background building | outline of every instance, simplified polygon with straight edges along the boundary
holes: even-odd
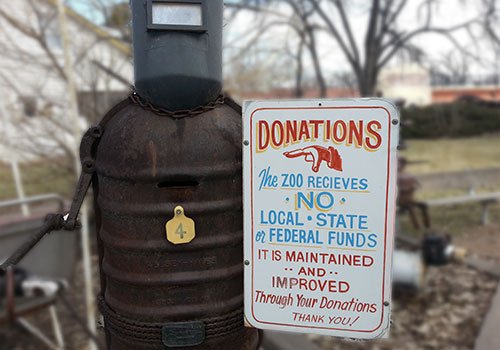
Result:
[[[408,63],[408,64],[389,67],[382,70],[379,78],[378,89],[383,97],[396,100],[404,100],[407,105],[427,105],[432,103],[432,94],[430,74],[426,69],[415,63]]]
[[[0,140],[0,160],[11,157],[14,152],[20,158],[45,156],[49,154],[64,152],[70,154],[74,143],[72,137],[75,126],[71,124],[68,114],[69,101],[67,91],[67,79],[64,66],[63,42],[60,33],[56,0],[43,0],[35,1],[0,1],[0,92],[1,96],[0,115],[3,124]],[[83,131],[87,123],[93,123],[101,117],[105,110],[129,91],[133,73],[129,46],[116,38],[112,32],[97,26],[67,8],[68,34],[69,39],[80,112],[82,118],[80,127]]]

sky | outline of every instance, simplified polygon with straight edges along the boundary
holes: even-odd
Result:
[[[476,16],[481,10],[479,6],[480,1],[438,0],[435,8],[433,22],[436,27],[446,27],[456,25]],[[428,67],[432,64],[446,65],[446,55],[452,55],[451,59],[459,62],[462,58],[451,42],[436,34],[428,34],[417,37],[412,43],[423,49],[427,55],[423,65]],[[485,75],[493,70],[499,71],[497,60],[498,54],[495,54],[491,46],[472,39],[466,31],[455,32],[457,41],[481,57],[482,62],[470,62],[469,67],[472,75]],[[255,29],[256,18],[252,12],[243,12],[230,23],[225,23],[224,31],[226,47],[226,58],[231,55],[231,51],[245,46],[246,41],[251,35],[244,38],[245,34]],[[334,41],[327,35],[319,35],[318,45],[320,54],[326,74],[349,71],[350,67]],[[358,43],[362,44],[366,26],[366,15],[369,9],[366,0],[349,0],[346,4],[352,27],[356,29],[354,34]],[[259,45],[275,52],[291,47],[294,39],[289,30],[281,27],[264,34],[260,41]],[[402,29],[410,30],[422,23],[424,16],[417,6],[421,1],[411,0],[400,18],[399,22]],[[90,0],[68,0],[69,4],[78,12],[96,23],[103,23],[103,18],[97,11],[91,11],[89,6]],[[306,58],[307,73],[312,74],[311,61]],[[401,63],[401,59],[396,58],[389,64],[396,65]],[[282,7],[276,10],[287,12],[286,8]],[[269,17],[269,22],[276,19]],[[475,34],[481,36],[480,31]],[[121,0],[108,0],[119,2]]]
[[[447,28],[469,20],[476,17],[482,10],[480,0],[439,0],[434,9],[433,26],[440,28]],[[485,36],[478,28],[474,32],[477,38],[471,38],[469,34],[464,30],[455,33],[456,41],[482,59],[482,63],[468,62],[468,66],[472,75],[484,75],[489,73],[493,70],[498,71],[497,55],[495,55],[493,47],[481,39]],[[461,56],[453,44],[441,35],[435,34],[427,34],[416,37],[412,43],[424,50],[426,57],[423,61],[424,66],[428,68],[438,62],[440,66],[447,65],[445,56],[449,54],[454,61],[461,61]],[[349,66],[339,47],[329,35],[319,35],[319,46],[320,55],[323,59],[324,70],[328,72],[349,71]],[[363,44],[366,27],[368,9],[367,1],[355,0],[348,0],[346,7],[351,24],[354,29],[354,35],[359,47],[363,48]],[[421,1],[413,0],[408,2],[408,5],[399,19],[399,27],[407,31],[418,27],[425,20],[425,13],[419,10],[418,5]],[[236,22],[230,25],[229,36],[237,37],[242,36],[244,32],[254,27],[255,17],[248,13],[238,17]],[[280,36],[280,30],[267,33],[265,40],[269,46],[278,47],[288,40],[283,29]],[[401,59],[395,58],[389,65],[397,65],[401,63]]]

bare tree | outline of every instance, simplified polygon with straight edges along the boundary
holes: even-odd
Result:
[[[486,17],[485,15],[484,26],[487,34],[492,41],[498,46],[500,46],[500,2],[497,0],[482,0],[485,9]]]
[[[94,22],[116,30],[121,39],[128,43],[132,42],[131,28],[130,26],[131,16],[129,6],[129,1],[125,0],[67,0],[68,5],[78,8],[83,13],[84,13]]]
[[[471,79],[471,74],[470,70],[472,61],[469,56],[461,54],[455,50],[453,50],[446,53],[439,59],[431,62],[430,72],[433,85],[463,85],[469,83]]]
[[[325,79],[318,53],[319,34],[324,33],[336,44],[353,72],[361,95],[365,96],[374,95],[380,70],[389,63],[397,53],[412,46],[412,42],[418,37],[427,34],[435,34],[441,36],[454,45],[461,52],[467,52],[455,35],[458,31],[465,31],[480,23],[480,17],[474,17],[451,26],[446,27],[434,24],[435,11],[440,2],[439,0],[421,0],[415,8],[415,1],[401,0],[373,0],[362,3],[350,0],[241,0],[226,5],[238,11],[247,10],[275,18],[275,25],[290,25],[296,32],[300,42],[304,42],[312,61],[320,92],[320,96],[324,96],[326,91]],[[404,13],[416,9],[416,14],[419,19],[417,24],[411,28],[401,23]],[[359,21],[360,14],[365,19],[364,30],[360,28]],[[303,50],[297,50],[297,54],[303,55]]]
[[[1,144],[22,155],[28,155],[28,159],[50,159],[49,164],[59,171],[74,174],[74,163],[78,156],[75,152],[73,134],[74,127],[66,117],[68,101],[65,95],[66,78],[57,15],[57,10],[52,1],[24,0],[13,7],[0,6],[0,49],[2,53],[0,60],[0,83],[9,93],[3,96],[10,123],[4,127],[11,128],[15,135],[15,140],[1,139]],[[76,79],[80,95],[96,97],[95,102],[87,98],[85,112],[81,119],[82,130],[90,123],[94,122],[101,116],[102,109],[94,114],[89,106],[102,104],[102,99],[112,93],[112,85],[115,89],[120,76],[119,67],[130,65],[126,52],[120,53],[118,48],[107,50],[104,44],[107,40],[114,40],[98,29],[90,30],[93,25],[71,11],[72,20],[71,38],[78,31],[78,45],[73,45],[74,69],[77,73]],[[121,88],[123,93],[128,90],[127,79],[122,77]],[[110,74],[103,71],[103,66],[115,71]]]

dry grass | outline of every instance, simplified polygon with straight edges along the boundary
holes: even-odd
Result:
[[[430,209],[431,225],[433,229],[443,233],[447,233],[451,235],[463,235],[482,227],[481,222],[481,206],[478,202],[459,205],[436,207]],[[419,236],[423,234],[425,230],[416,230],[412,225],[407,214],[399,216],[400,232],[407,234]],[[500,225],[500,203],[489,205],[489,220],[492,225]]]
[[[478,137],[451,139],[423,140],[409,140],[407,149],[400,153],[413,161],[419,160],[426,161],[426,163],[420,164],[412,164],[409,170],[415,174],[425,174],[443,172],[468,170],[473,169],[500,168],[500,135],[489,135]]]
[[[22,164],[21,169],[22,179],[25,191],[27,196],[52,192],[61,194],[67,196],[72,193],[75,182],[74,175],[63,170],[58,166],[56,162],[43,163]],[[10,164],[0,163],[0,200],[11,199],[17,197]]]

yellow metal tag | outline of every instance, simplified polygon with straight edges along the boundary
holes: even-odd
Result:
[[[195,224],[193,220],[189,218],[184,215],[184,210],[182,206],[177,206],[174,210],[174,217],[166,223],[166,235],[168,241],[174,244],[185,244],[191,242],[195,237]]]

